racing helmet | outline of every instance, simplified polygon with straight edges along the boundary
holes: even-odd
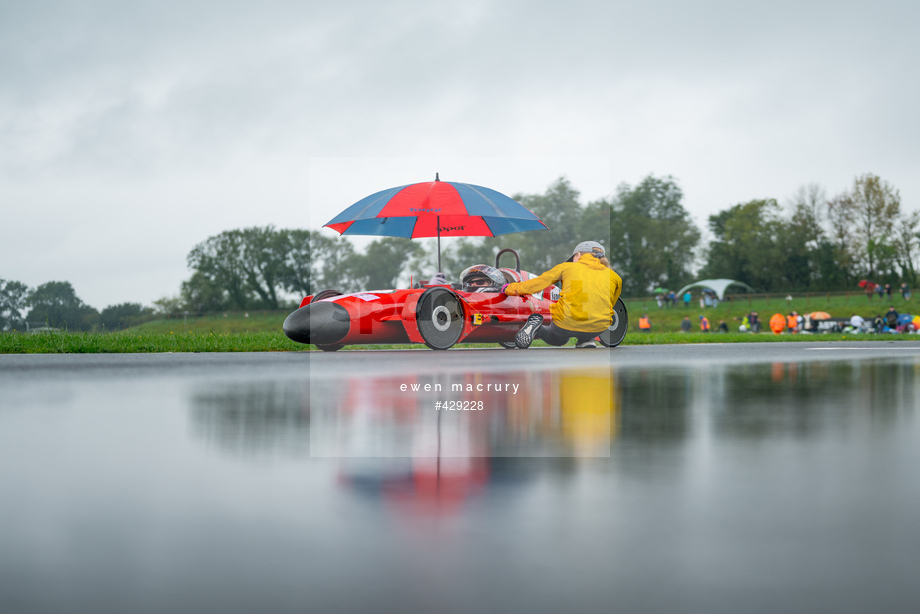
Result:
[[[486,265],[474,265],[464,270],[460,276],[461,283],[464,289],[470,288],[474,290],[478,288],[486,288],[495,286],[500,287],[506,283],[504,275],[494,267]]]

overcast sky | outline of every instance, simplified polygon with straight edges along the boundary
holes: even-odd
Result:
[[[849,187],[856,175],[871,172],[896,185],[907,209],[920,206],[918,162],[920,11],[916,2],[545,2],[526,0],[277,2],[88,0],[59,2],[0,0],[0,277],[34,286],[53,280],[71,281],[82,300],[99,309],[121,302],[145,303],[176,293],[189,274],[184,259],[194,245],[224,230],[260,225],[319,228],[339,211],[372,191],[434,178],[489,186],[507,193],[543,193],[559,176],[566,176],[586,201],[611,195],[622,181],[633,185],[649,174],[675,176],[685,192],[685,205],[702,228],[709,214],[758,197],[787,198],[804,183],[817,182],[833,194]]]

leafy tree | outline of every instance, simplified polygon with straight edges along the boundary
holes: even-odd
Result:
[[[0,331],[12,329],[21,329],[25,327],[25,323],[22,317],[22,312],[27,306],[27,299],[29,292],[28,287],[21,282],[11,280],[7,281],[0,279]]]
[[[121,304],[109,306],[102,310],[99,316],[99,324],[107,330],[117,330],[127,328],[141,322],[151,312],[140,304],[136,303],[123,303]]]
[[[896,259],[901,272],[901,278],[907,281],[911,287],[917,286],[917,273],[914,263],[920,247],[920,211],[915,210],[903,217],[895,226],[893,236],[893,245],[896,251]]]
[[[797,238],[807,250],[814,250],[827,236],[822,223],[825,218],[828,205],[825,191],[823,187],[815,183],[811,183],[800,187],[789,201],[789,205],[791,221],[791,227]]]
[[[477,264],[483,264],[494,265],[495,256],[499,250],[498,238],[460,238],[442,250],[442,271],[451,279],[459,282],[459,274],[468,267]],[[418,269],[418,276],[422,279],[429,278],[437,268],[436,248],[433,247],[424,254],[424,266]],[[503,266],[512,266],[503,262]]]
[[[495,256],[501,248],[511,248],[519,253],[522,267],[534,273],[541,273],[566,260],[576,244],[584,240],[596,240],[607,246],[607,223],[588,228],[583,222],[585,210],[578,202],[580,193],[572,187],[569,181],[563,177],[553,183],[543,195],[514,195],[514,199],[529,209],[546,224],[549,230],[542,230],[510,234],[497,237],[460,239],[443,252],[443,268],[455,275],[473,264],[494,264]],[[594,212],[607,215],[604,219],[609,219],[609,213],[599,206]],[[506,266],[513,266],[512,259],[500,263]]]
[[[28,301],[31,308],[27,318],[31,322],[46,322],[49,326],[74,330],[90,330],[98,320],[99,314],[95,309],[85,304],[76,294],[70,282],[62,282],[52,281],[39,286],[29,294]]]
[[[250,293],[247,283],[247,273],[242,257],[244,236],[241,230],[232,230],[220,233],[195,246],[187,258],[188,266],[217,287],[221,288],[226,292],[230,305],[240,310],[246,309],[250,302]]]
[[[812,285],[805,289],[826,290],[832,290],[851,287],[853,280],[846,268],[840,265],[841,260],[839,247],[828,239],[824,239],[816,248],[810,252],[810,259],[814,268]]]
[[[173,310],[170,305],[170,314],[185,310],[195,313],[211,312],[225,310],[229,305],[229,299],[227,291],[217,284],[215,280],[196,270],[189,279],[181,284],[179,305]]]
[[[583,208],[579,203],[580,192],[574,189],[566,178],[560,178],[542,195],[519,196],[515,199],[536,214],[548,227],[549,231],[533,231],[510,235],[509,247],[520,246],[519,252],[523,261],[533,267],[532,272],[541,273],[564,261],[571,256],[573,247],[583,240],[596,240],[607,246],[606,228],[601,227],[592,229],[588,237],[581,234],[586,231],[579,222],[584,212]]]
[[[325,289],[334,289],[345,292],[360,289],[354,277],[354,259],[356,255],[352,244],[344,237],[328,237],[317,231],[299,230],[286,230],[287,251],[282,282],[287,290],[303,296],[314,294]]]
[[[839,215],[844,216],[850,222],[858,256],[862,261],[861,272],[871,278],[885,268],[890,267],[895,252],[891,247],[893,230],[900,214],[900,196],[898,191],[889,183],[872,174],[867,174],[856,178],[850,191],[843,194],[834,201]]]
[[[404,270],[408,260],[422,249],[417,243],[403,238],[393,237],[385,237],[369,244],[364,255],[352,256],[353,266],[351,270],[358,285],[365,289],[381,289],[392,288],[397,285],[397,279]]]
[[[259,298],[264,306],[270,309],[279,309],[278,291],[282,289],[282,283],[286,273],[285,269],[289,246],[286,232],[276,231],[273,226],[248,228],[241,231],[242,239],[242,248],[240,255],[247,285]]]
[[[167,296],[153,301],[154,308],[154,312],[159,315],[164,315],[168,316],[173,315],[178,315],[185,307],[181,296]]]
[[[620,186],[611,208],[609,224],[611,241],[610,260],[623,279],[624,294],[633,296],[646,294],[659,284],[676,287],[690,280],[694,252],[700,239],[700,232],[681,203],[682,192],[673,178],[648,176],[633,189],[625,184]]]
[[[837,267],[843,274],[847,286],[851,285],[850,281],[862,273],[860,265],[861,258],[851,214],[852,203],[847,195],[841,194],[828,201],[828,221],[830,228],[829,242],[832,247],[833,257]]]
[[[715,237],[709,247],[707,262],[700,274],[703,277],[723,277],[741,281],[759,290],[769,291],[786,289],[785,262],[781,238],[786,230],[779,216],[779,206],[775,199],[764,199],[736,205],[709,217],[709,226]]]

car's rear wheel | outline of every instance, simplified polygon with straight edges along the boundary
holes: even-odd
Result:
[[[425,344],[432,349],[439,350],[445,350],[453,346],[459,339],[463,331],[464,321],[463,307],[459,298],[451,291],[442,287],[434,287],[425,291],[419,299],[416,311],[418,328]]]
[[[607,347],[617,347],[624,339],[628,329],[628,316],[625,304],[619,298],[614,307],[614,313],[612,325],[606,330],[597,336],[601,344]]]

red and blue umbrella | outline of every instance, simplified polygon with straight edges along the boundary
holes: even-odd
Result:
[[[506,195],[486,187],[456,182],[442,182],[437,175],[435,181],[412,184],[380,191],[364,198],[348,208],[324,225],[343,235],[371,235],[416,238],[439,237],[439,270],[440,266],[440,237],[477,236],[487,237],[548,228],[532,211]]]

